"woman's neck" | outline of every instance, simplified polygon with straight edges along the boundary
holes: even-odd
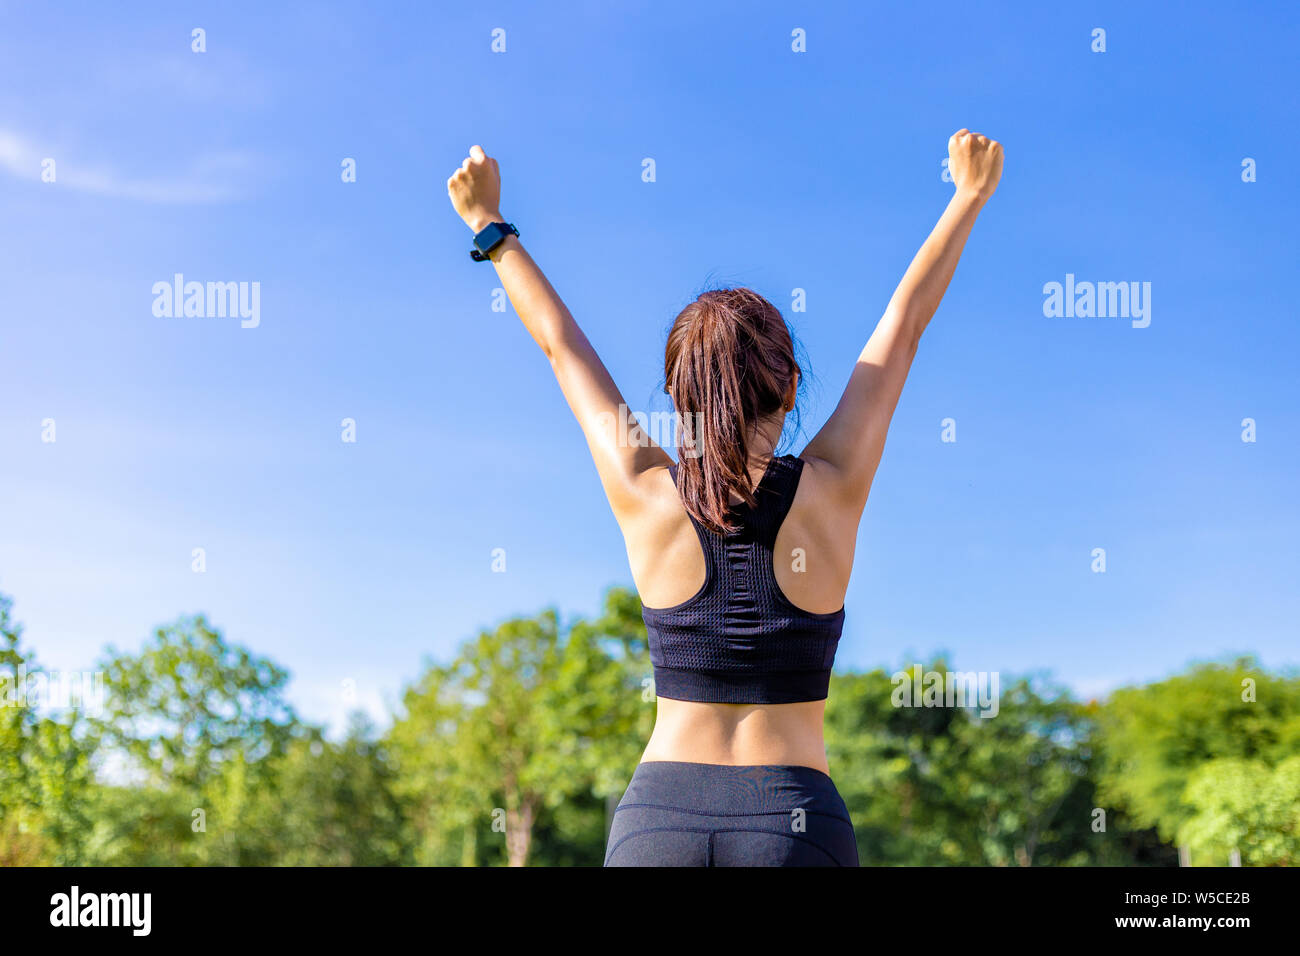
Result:
[[[780,420],[764,422],[751,431],[748,443],[748,456],[750,468],[764,469],[768,461],[774,456],[776,447],[783,429],[784,415]]]

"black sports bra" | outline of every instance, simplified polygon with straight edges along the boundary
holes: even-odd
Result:
[[[773,456],[755,492],[756,506],[733,505],[733,515],[742,523],[736,532],[723,536],[691,520],[703,548],[707,575],[701,590],[689,600],[669,608],[643,608],[657,696],[685,701],[772,704],[822,700],[827,697],[830,673],[843,627],[844,610],[819,615],[796,608],[783,594],[774,575],[773,550],[777,533],[794,499],[804,462],[795,456]],[[677,477],[675,464],[669,469],[675,483]]]

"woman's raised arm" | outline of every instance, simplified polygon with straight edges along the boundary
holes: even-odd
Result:
[[[652,467],[669,465],[670,459],[638,426],[608,371],[555,290],[515,235],[510,235],[488,255],[517,314],[549,360],[562,391],[587,440],[598,474],[616,517],[621,519],[637,502],[637,479]],[[504,222],[500,214],[500,176],[497,162],[476,145],[446,184],[454,209],[476,234],[492,222]]]
[[[862,510],[883,451],[887,431],[920,339],[946,291],[976,217],[997,186],[1002,170],[1002,146],[997,142],[964,129],[951,136],[948,146],[955,192],[943,215],[912,261],[858,359],[842,398],[830,418],[803,452],[803,458],[827,465],[828,484],[842,501]]]

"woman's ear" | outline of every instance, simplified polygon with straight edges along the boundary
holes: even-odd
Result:
[[[796,401],[799,378],[799,374],[797,369],[784,397],[783,404],[784,411],[788,413],[793,410]]]

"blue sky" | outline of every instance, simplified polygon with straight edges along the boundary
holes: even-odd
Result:
[[[228,635],[290,668],[292,700],[311,718],[338,720],[344,679],[377,717],[430,657],[443,659],[478,628],[555,603],[567,615],[594,612],[606,587],[631,582],[624,550],[578,431],[544,361],[513,315],[490,311],[495,275],[467,257],[469,235],[447,204],[444,181],[475,141],[500,159],[504,208],[637,409],[661,410],[662,340],[672,316],[710,281],[754,286],[787,314],[812,363],[796,452],[827,416],[895,284],[951,194],[939,168],[949,134],[965,125],[1005,143],[1006,171],[923,343],[897,414],[862,527],[839,664],[896,667],[911,653],[946,651],[961,670],[1049,671],[1084,694],[1173,672],[1192,660],[1253,651],[1273,668],[1300,662],[1296,261],[1297,8],[1278,4],[1098,4],[1081,13],[1050,5],[920,4],[491,4],[0,4],[0,204],[6,228],[0,337],[0,583],[46,667],[88,668],[106,643],[130,649],[178,614],[204,612]],[[261,325],[245,330],[235,318],[155,318],[151,286],[180,272],[189,280],[260,282]],[[1043,286],[1070,273],[1080,280],[1151,282],[1152,322],[1043,316]],[[491,549],[506,548],[507,573],[491,573]],[[792,289],[806,289],[807,312],[790,313]],[[192,548],[206,548],[207,572],[191,572]],[[340,181],[344,157],[357,160],[357,183]],[[341,442],[341,419],[356,419],[357,442]],[[191,53],[192,28],[205,29],[207,53]],[[491,30],[506,29],[506,53],[491,53]],[[792,29],[807,31],[807,53],[791,52]],[[56,159],[56,182],[41,182],[41,159]],[[942,419],[956,420],[957,442],[940,441]],[[1106,53],[1091,52],[1093,28],[1106,29]],[[1257,421],[1257,442],[1241,441],[1243,418]],[[641,181],[643,158],[656,160],[657,182]],[[1245,157],[1257,161],[1257,182],[1241,181]],[[1107,572],[1091,572],[1096,547],[1106,548]]]

